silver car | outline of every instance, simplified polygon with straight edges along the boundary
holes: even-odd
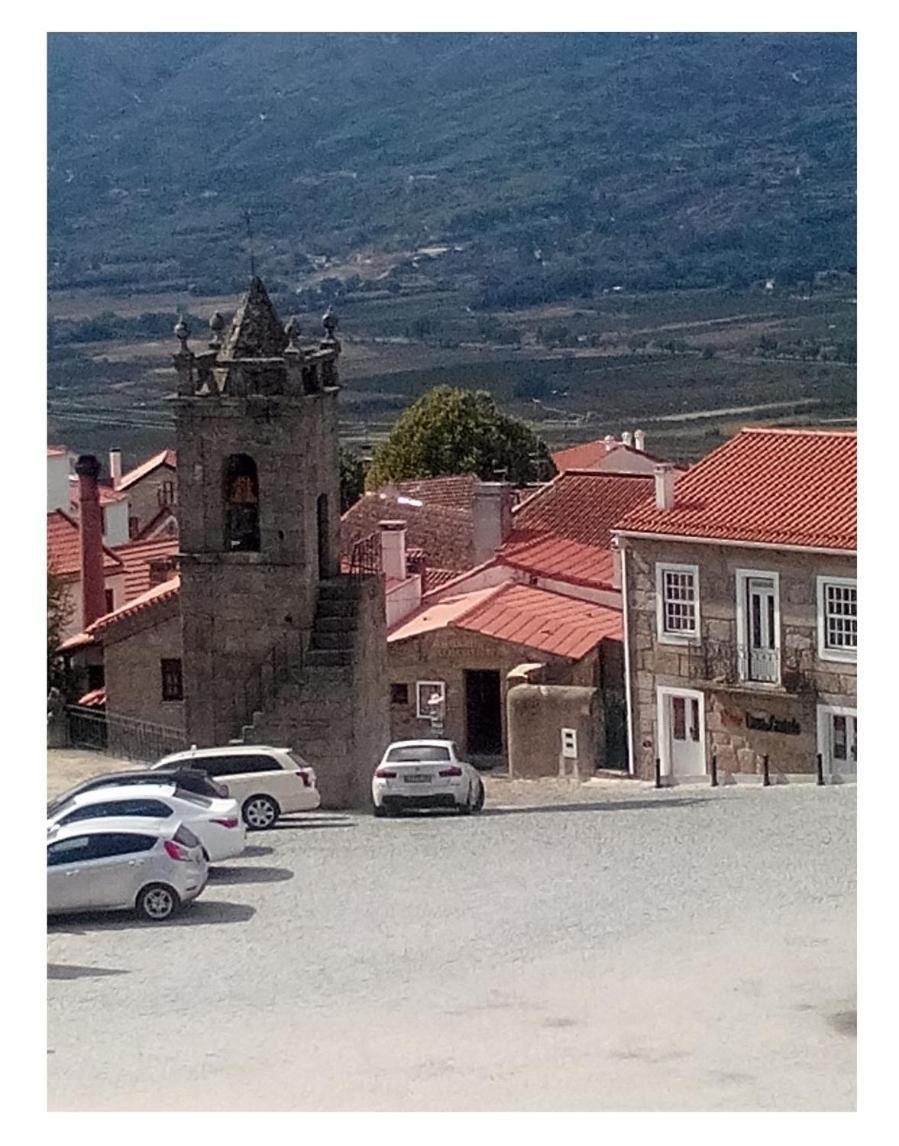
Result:
[[[183,905],[200,894],[208,880],[208,868],[199,839],[182,823],[169,820],[146,820],[137,825],[133,819],[105,818],[94,821],[82,821],[52,829],[47,838],[47,914],[81,911],[135,910],[141,918],[156,922],[166,920]]]

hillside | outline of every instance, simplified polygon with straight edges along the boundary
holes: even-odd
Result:
[[[243,288],[248,267],[241,210],[252,211],[257,265],[275,291],[311,290],[310,304],[335,293],[456,291],[476,310],[532,305],[570,297],[590,298],[616,286],[638,291],[747,285],[762,278],[798,283],[822,271],[852,271],[855,263],[855,40],[845,35],[421,35],[53,34],[49,39],[49,255],[51,289],[95,286],[115,295],[144,290],[228,294]]]

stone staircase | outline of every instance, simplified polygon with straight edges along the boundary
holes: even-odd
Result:
[[[377,579],[342,576],[320,582],[315,616],[307,648],[300,661],[243,728],[240,739],[247,744],[267,744],[292,747],[316,767],[323,807],[354,807],[368,803],[368,784],[380,752],[379,745],[386,731],[386,674],[381,663],[386,657],[386,637],[383,626],[383,599]],[[380,608],[380,624],[373,624],[373,603]]]

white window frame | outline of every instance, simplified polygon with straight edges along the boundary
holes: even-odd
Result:
[[[700,638],[700,591],[699,566],[694,564],[685,564],[665,562],[659,562],[655,564],[656,580],[656,603],[657,643],[682,645],[699,643]],[[692,574],[694,585],[694,631],[669,632],[665,628],[665,610],[664,579],[666,573]]]
[[[422,688],[428,688],[428,700],[435,690],[439,692],[442,702],[445,708],[446,696],[446,685],[444,681],[423,680],[416,682],[416,717],[419,719],[425,719],[430,721],[432,714],[430,710],[422,711]],[[424,704],[427,708],[427,699]]]
[[[835,662],[852,663],[857,662],[857,648],[830,648],[826,646],[826,586],[831,585],[855,588],[857,592],[857,579],[833,576],[819,576],[817,578],[817,650],[819,660]]]
[[[779,573],[774,571],[737,568],[735,572],[736,580],[736,625],[738,650],[737,655],[738,670],[741,682],[764,689],[780,688],[781,683],[782,661],[780,591]],[[777,680],[772,682],[756,681],[750,677],[749,651],[751,643],[750,620],[746,608],[747,587],[749,580],[754,578],[772,580],[774,588],[774,605],[775,651],[777,655]],[[747,650],[746,663],[741,663],[740,648]]]

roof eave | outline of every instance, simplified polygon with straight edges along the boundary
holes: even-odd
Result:
[[[857,557],[857,549],[852,549],[807,545],[787,544],[773,541],[767,542],[736,539],[713,538],[683,534],[674,534],[624,529],[612,529],[612,536],[616,538],[634,538],[644,540],[653,540],[727,546],[731,547],[769,549],[792,552],[812,552],[824,555],[852,557]]]

